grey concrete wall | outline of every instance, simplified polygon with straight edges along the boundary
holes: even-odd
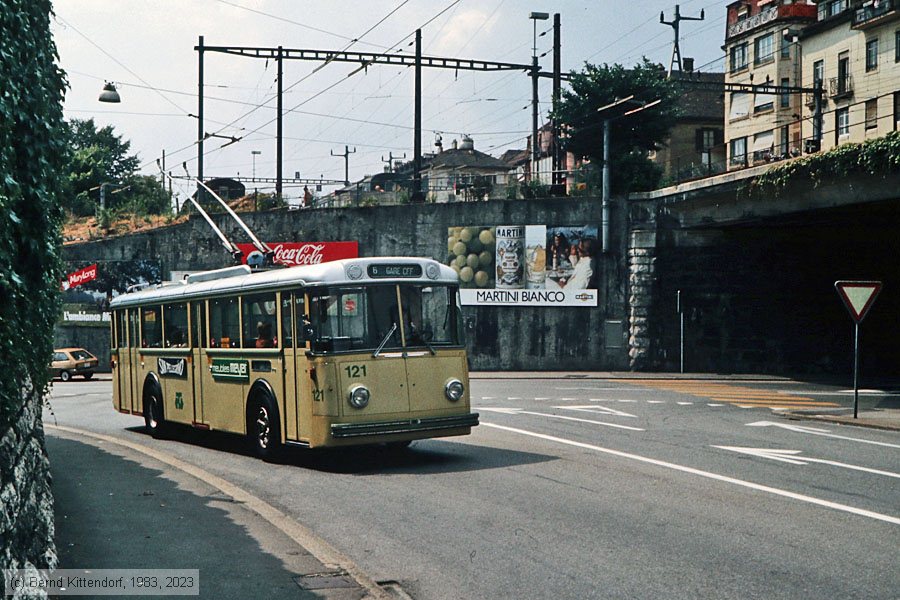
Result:
[[[22,392],[22,406],[7,429],[0,433],[0,569],[22,569],[28,570],[56,568],[57,560],[54,542],[53,499],[50,484],[49,462],[44,445],[44,437],[41,416],[41,394],[24,385]],[[0,590],[4,584],[2,570],[0,570]]]
[[[618,203],[613,203],[611,247],[616,250],[596,260],[600,276],[598,308],[465,307],[464,316],[468,332],[471,367],[477,370],[591,370],[628,368],[628,353],[619,330],[606,326],[607,322],[626,319],[627,263],[625,249],[627,227]],[[358,241],[360,256],[424,256],[443,261],[446,257],[447,227],[459,226],[494,225],[601,226],[600,200],[579,198],[412,205],[294,211],[281,210],[241,215],[260,238],[269,241]],[[164,273],[176,270],[201,270],[228,266],[230,258],[208,225],[198,216],[185,223],[133,235],[65,246],[64,259],[76,261],[101,261],[159,259]],[[224,216],[216,216],[216,221],[233,242],[249,241],[244,231]]]

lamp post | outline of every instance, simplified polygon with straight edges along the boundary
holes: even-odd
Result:
[[[538,135],[538,85],[539,71],[536,42],[537,36],[536,29],[538,20],[544,21],[549,19],[549,13],[539,12],[531,12],[529,17],[533,22],[533,50],[531,74],[532,80],[532,164],[531,175],[532,181],[535,181],[539,158]]]

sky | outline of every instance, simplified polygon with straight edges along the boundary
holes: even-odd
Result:
[[[670,21],[675,13],[672,0],[316,0],[56,0],[52,28],[60,60],[69,82],[64,106],[66,119],[93,119],[98,126],[112,125],[140,158],[142,173],[158,174],[157,160],[165,153],[167,169],[177,175],[197,172],[198,55],[194,48],[202,34],[206,46],[248,46],[413,54],[414,31],[421,27],[423,55],[530,64],[535,33],[530,12],[560,13],[562,71],[580,70],[585,62],[633,65],[645,57],[668,66],[672,51],[673,29],[659,22],[661,10]],[[288,60],[284,62],[283,176],[344,180],[344,149],[349,146],[349,180],[384,171],[389,156],[413,158],[413,68],[375,64],[361,70],[354,64]],[[204,177],[276,176],[276,66],[274,61],[207,52],[204,61],[205,130]],[[445,148],[464,135],[472,136],[476,149],[498,156],[509,148],[524,148],[531,128],[531,81],[524,72],[478,72],[423,68],[422,152],[433,151],[436,135],[440,134]],[[705,71],[721,71],[726,1],[680,0],[681,15],[696,16],[705,9],[705,21],[681,23],[681,51]],[[537,21],[537,51],[542,69],[552,70],[552,15],[549,21]],[[105,81],[115,82],[123,101],[117,105],[97,101]],[[541,116],[550,110],[551,81],[542,78],[539,94]],[[284,186],[288,198],[302,195],[302,189]],[[194,187],[184,184],[174,190],[188,193]]]

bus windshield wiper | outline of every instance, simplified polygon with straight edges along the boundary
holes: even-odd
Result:
[[[396,322],[393,323],[391,328],[386,335],[379,345],[373,353],[372,357],[377,357],[383,348],[391,337],[396,331],[398,326]]]

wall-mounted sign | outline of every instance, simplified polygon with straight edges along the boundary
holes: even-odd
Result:
[[[452,227],[448,229],[448,253],[447,264],[459,274],[461,285],[461,301],[463,305],[524,306],[598,306],[596,256],[598,229],[592,226],[568,227],[548,227],[544,225],[512,225],[508,226],[478,226]]]
[[[93,280],[97,278],[97,263],[68,274],[66,280],[62,282],[61,287],[62,290],[68,290]]]
[[[274,263],[289,266],[313,265],[342,259],[358,257],[358,241],[342,241],[340,242],[265,242],[274,252]],[[248,256],[259,251],[251,243],[237,243],[237,247],[242,251],[242,263],[247,264]]]
[[[211,366],[211,372],[214,379],[228,381],[249,382],[249,363],[245,360],[221,359],[213,359]]]
[[[185,358],[170,358],[158,357],[157,362],[157,368],[158,374],[162,377],[166,377],[187,378],[187,371],[186,366],[187,362]]]

